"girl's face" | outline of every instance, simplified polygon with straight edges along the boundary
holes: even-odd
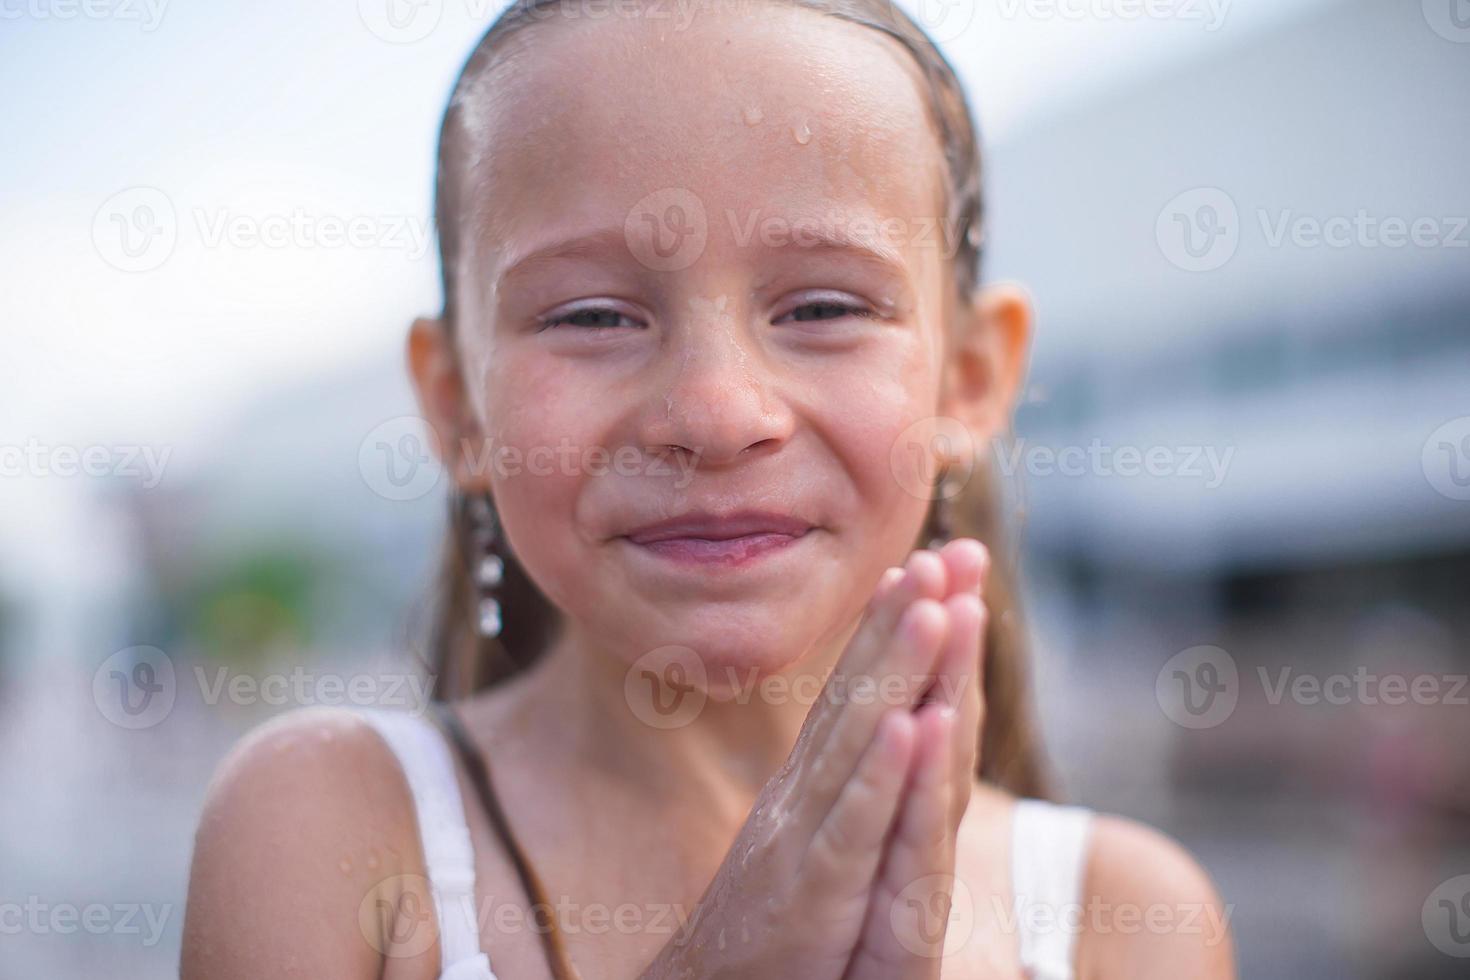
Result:
[[[940,152],[913,59],[875,31],[808,11],[762,5],[748,13],[702,11],[692,19],[585,15],[533,27],[520,48],[473,83],[462,108],[461,246],[455,352],[425,355],[444,335],[421,321],[413,363],[421,394],[446,441],[469,440],[456,472],[462,487],[491,491],[514,553],[584,638],[628,663],[669,644],[693,648],[714,676],[775,672],[836,641],[854,624],[883,569],[905,558],[929,506],[905,430],[939,413],[946,319],[965,314],[952,302]],[[673,518],[710,519],[746,514],[749,525],[665,530],[677,538],[657,545],[641,528]],[[716,545],[694,538],[741,536]]]

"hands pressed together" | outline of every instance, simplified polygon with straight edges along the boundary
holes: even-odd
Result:
[[[644,973],[642,980],[667,980],[674,977],[762,977],[777,980],[930,980],[939,976],[955,872],[956,839],[976,771],[983,706],[981,639],[987,614],[981,596],[990,561],[984,546],[974,539],[960,538],[937,550],[915,550],[902,568],[890,568],[880,580],[866,613],[810,714],[785,765],[765,786],[743,828],[686,926]]]

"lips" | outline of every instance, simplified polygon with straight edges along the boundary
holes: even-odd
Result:
[[[732,569],[749,566],[765,557],[771,557],[806,539],[814,525],[789,515],[767,512],[746,511],[727,515],[691,514],[639,527],[622,536],[643,553],[684,568]]]
[[[814,526],[808,522],[792,516],[769,512],[746,511],[722,516],[700,513],[683,515],[679,517],[642,526],[623,535],[635,544],[644,545],[680,539],[700,539],[710,541],[726,541],[746,537],[772,535],[796,537],[804,534]]]

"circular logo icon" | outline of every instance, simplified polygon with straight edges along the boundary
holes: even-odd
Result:
[[[1458,876],[1445,881],[1430,894],[1422,907],[1421,918],[1426,937],[1442,953],[1455,958],[1470,958],[1470,874]]]
[[[973,932],[975,920],[975,909],[972,895],[963,881],[950,874],[932,874],[915,880],[903,888],[890,904],[890,925],[901,945],[914,955],[932,958],[950,956],[964,947]]]
[[[1208,729],[1220,725],[1232,715],[1238,702],[1240,685],[1237,667],[1232,657],[1221,647],[1202,645],[1189,648],[1170,658],[1159,672],[1156,679],[1156,699],[1165,716],[1182,727],[1193,729]]]
[[[437,939],[438,925],[430,882],[424,876],[406,874],[388,877],[375,884],[359,905],[358,922],[363,936],[376,951],[387,957],[416,957],[427,951]]]
[[[137,646],[121,650],[108,657],[93,675],[92,691],[95,704],[106,719],[121,728],[137,730],[153,727],[163,721],[170,713],[175,703],[177,688],[175,669],[171,659],[159,648],[148,646]]]
[[[119,192],[103,203],[94,216],[92,235],[94,246],[103,260],[118,270],[131,273],[152,271],[162,266],[173,255],[178,239],[178,219],[172,200],[163,191],[150,187],[134,187]]]
[[[1156,220],[1156,240],[1164,257],[1178,268],[1192,272],[1206,272],[1220,269],[1235,255],[1240,239],[1240,221],[1237,207],[1230,196],[1218,188],[1206,187],[1183,192],[1166,204]]]
[[[682,188],[666,188],[645,196],[630,211],[625,220],[625,240],[632,254],[641,264],[655,271],[678,271],[693,265],[703,253],[708,239],[707,217],[702,201],[690,191]]]
[[[707,671],[699,655],[689,647],[669,645],[657,648],[639,657],[625,674],[625,699],[636,718],[653,728],[667,730],[683,727],[697,718],[707,701]]]
[[[973,474],[975,463],[974,443],[968,427],[955,418],[935,416],[918,420],[905,428],[895,440],[890,450],[890,469],[895,479],[906,492],[922,500],[948,499],[960,493],[968,483]],[[940,461],[948,461],[950,467],[941,480]]]
[[[1470,43],[1470,0],[1422,0],[1423,15],[1432,30],[1441,37],[1456,43]]]
[[[1424,474],[1432,488],[1446,498],[1463,501],[1470,500],[1470,415],[1445,422],[1429,436],[1422,449],[1421,462]]]
[[[360,18],[369,31],[380,39],[392,44],[410,44],[423,40],[439,26],[444,11],[443,0],[358,0]]]
[[[975,0],[913,0],[905,9],[908,15],[936,44],[955,41],[969,28],[975,19],[977,5]]]
[[[400,416],[380,424],[361,442],[358,459],[360,472],[369,488],[379,496],[392,501],[405,501],[421,498],[437,486],[443,471],[438,455],[439,443],[433,428],[418,416]]]

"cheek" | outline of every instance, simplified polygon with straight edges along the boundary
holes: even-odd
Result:
[[[587,475],[587,449],[598,444],[596,422],[599,415],[575,385],[568,385],[553,367],[508,358],[486,373],[486,438],[480,450],[481,464],[487,466],[493,495],[509,542],[527,571],[552,601],[562,605],[565,591],[577,585],[566,577],[579,569],[574,511],[580,488]]]
[[[915,337],[903,337],[903,342],[885,345],[882,356],[838,370],[822,380],[819,391],[826,404],[827,440],[841,456],[843,465],[852,477],[862,521],[882,543],[882,561],[891,560],[895,546],[901,551],[916,535],[929,504],[935,450],[944,450],[943,437],[953,437],[952,426],[936,416],[938,400],[937,374],[929,346]]]

